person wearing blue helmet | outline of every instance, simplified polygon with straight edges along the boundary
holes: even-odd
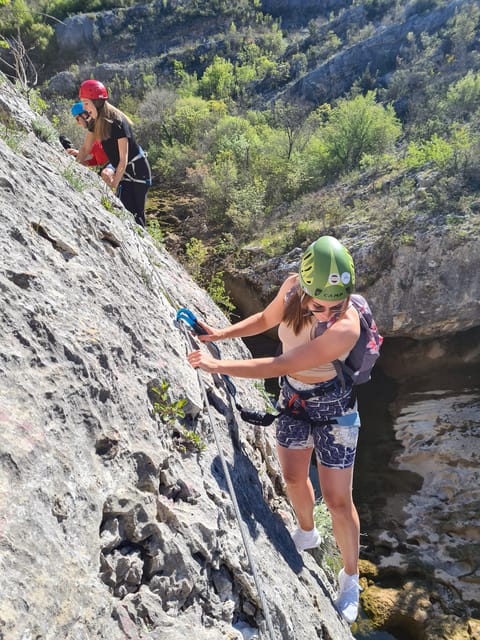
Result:
[[[109,162],[108,157],[99,141],[94,141],[90,152],[82,163],[86,166],[99,166],[99,174],[106,184],[111,186],[112,177],[114,173],[114,167]],[[84,108],[82,102],[75,102],[72,106],[70,110],[78,125],[87,130],[92,123],[91,119],[88,113]],[[69,140],[60,135],[60,140],[67,153],[75,158],[78,158],[79,150],[75,149]]]

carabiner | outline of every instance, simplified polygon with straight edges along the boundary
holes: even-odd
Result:
[[[203,335],[208,333],[199,323],[195,315],[189,310],[185,308],[180,308],[177,312],[176,317],[176,321],[182,320],[186,324],[198,335]]]

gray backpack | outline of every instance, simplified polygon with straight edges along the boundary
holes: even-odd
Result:
[[[369,381],[371,376],[371,372],[380,354],[380,349],[383,339],[379,332],[370,308],[366,300],[360,294],[352,294],[350,297],[351,302],[359,314],[360,322],[360,336],[344,362],[337,360],[333,362],[338,375],[343,380],[345,374],[350,377],[354,385],[362,384]],[[322,335],[336,321],[335,317],[327,323],[317,323],[314,333],[315,337]]]

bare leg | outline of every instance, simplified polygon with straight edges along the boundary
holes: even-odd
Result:
[[[312,449],[304,449],[300,450],[290,449],[277,445],[277,451],[283,474],[287,487],[287,493],[297,517],[299,527],[305,531],[309,531],[314,528],[313,511],[315,499],[314,490],[309,478],[309,468],[311,460]]]
[[[359,543],[360,527],[358,514],[352,499],[353,466],[347,469],[333,469],[318,465],[319,479],[323,498],[331,514],[334,534],[336,541],[343,559],[345,572],[350,575],[358,574]]]

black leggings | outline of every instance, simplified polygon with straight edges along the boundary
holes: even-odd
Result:
[[[145,213],[145,206],[147,193],[149,186],[147,183],[141,183],[129,181],[121,181],[117,191],[117,195],[127,210],[134,214],[135,221],[144,228],[146,226]]]
[[[130,180],[126,179],[121,181],[117,191],[117,195],[124,205],[127,210],[134,214],[136,222],[143,227],[146,227],[145,212],[146,197],[148,189],[151,184],[151,170],[146,157],[142,155],[135,161],[128,164],[125,173],[136,180]]]

